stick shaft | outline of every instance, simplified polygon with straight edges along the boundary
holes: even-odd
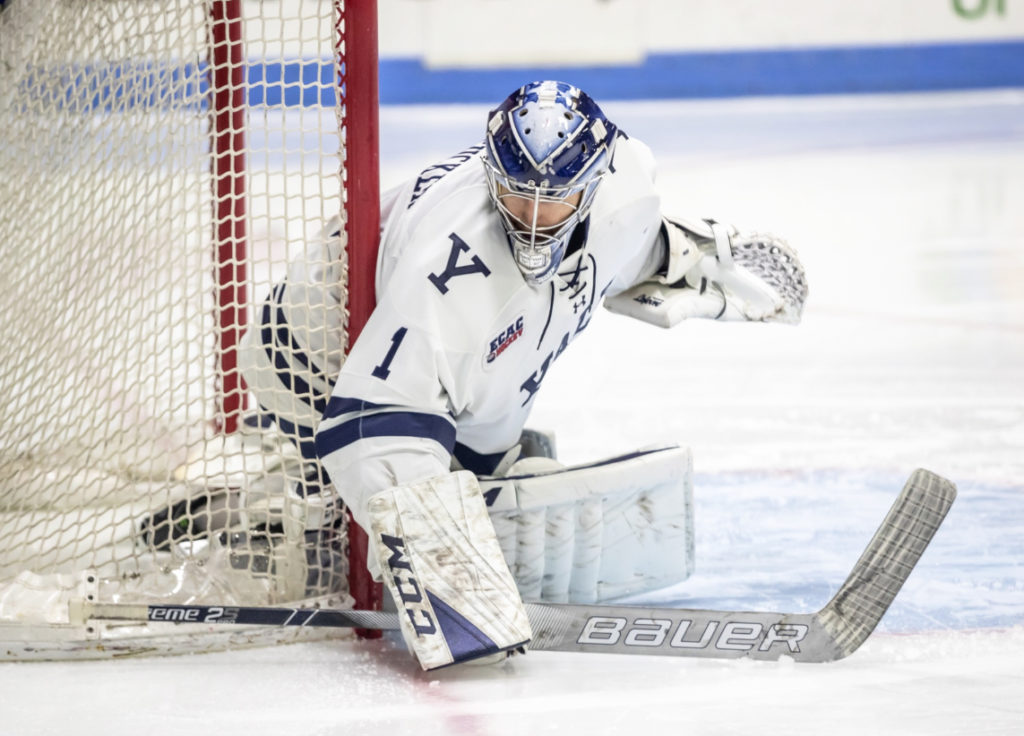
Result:
[[[282,608],[239,606],[162,604],[158,605],[136,604],[85,604],[82,611],[86,618],[114,620],[126,620],[213,625],[218,624],[264,626],[286,626],[352,628],[367,628],[379,630],[398,629],[399,625],[397,614],[375,611],[332,609]]]

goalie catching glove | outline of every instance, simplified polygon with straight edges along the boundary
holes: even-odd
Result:
[[[612,312],[626,315],[663,327],[671,327],[688,318],[700,318],[798,323],[807,294],[805,274],[796,254],[783,240],[771,235],[759,234],[741,235],[733,228],[711,220],[692,221],[663,219],[661,236],[669,251],[664,273],[607,299],[604,306]]]
[[[527,615],[495,535],[476,477],[468,471],[461,471],[402,486],[397,486],[377,494],[368,501],[372,542],[381,565],[383,581],[400,610],[400,626],[407,644],[425,671],[489,656],[523,647],[532,637]]]

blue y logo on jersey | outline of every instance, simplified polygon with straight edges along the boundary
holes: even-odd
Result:
[[[462,253],[470,251],[470,246],[455,233],[451,233],[449,237],[452,244],[445,268],[440,274],[432,273],[427,277],[442,295],[449,292],[448,281],[455,277],[479,273],[486,277],[490,276],[491,271],[477,255],[472,255],[468,265],[458,265],[459,258]]]

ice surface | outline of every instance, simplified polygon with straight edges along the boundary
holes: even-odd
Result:
[[[648,141],[658,157],[666,211],[708,216],[782,234],[799,250],[812,290],[802,326],[695,323],[665,332],[604,313],[549,372],[531,423],[556,430],[562,457],[579,462],[669,439],[694,448],[698,572],[686,583],[642,599],[659,605],[804,611],[816,610],[836,591],[913,468],[926,467],[953,479],[961,493],[947,521],[874,635],[850,658],[827,666],[659,658],[533,653],[499,666],[422,674],[395,641],[308,644],[199,656],[105,662],[0,665],[0,734],[347,734],[762,734],[1024,734],[1024,92],[675,103],[609,103],[605,108],[630,134]],[[486,107],[387,108],[382,118],[385,184],[479,139]]]

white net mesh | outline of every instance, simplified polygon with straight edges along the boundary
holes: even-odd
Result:
[[[164,635],[152,626],[96,632],[67,620],[66,602],[90,585],[102,600],[268,604],[312,599],[344,602],[343,542],[334,504],[323,494],[306,495],[302,485],[309,468],[277,428],[241,424],[234,434],[220,431],[235,421],[231,344],[254,307],[324,223],[340,214],[342,157],[334,106],[338,2],[299,0],[282,3],[233,3],[216,0],[7,0],[0,11],[0,172],[0,230],[5,272],[0,308],[0,474],[0,641],[33,641],[32,648],[55,655],[64,644],[41,645],[35,640]],[[248,87],[244,131],[221,131],[228,148],[213,143],[221,110],[210,91],[216,40],[227,27],[236,31]],[[246,237],[217,240],[218,217]],[[232,175],[244,182],[245,192],[222,193]],[[219,19],[236,5],[242,17]]]

